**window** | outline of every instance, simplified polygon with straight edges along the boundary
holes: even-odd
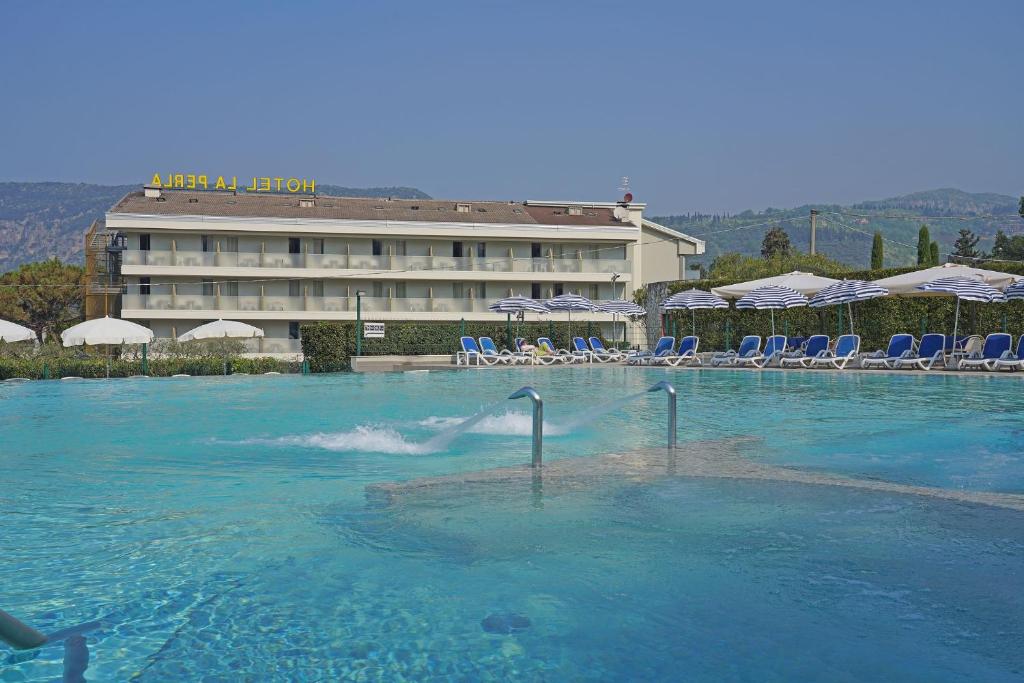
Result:
[[[201,249],[203,252],[207,252],[211,251],[211,241],[209,235],[201,235]]]
[[[324,239],[320,238],[314,238],[310,240],[311,246],[310,253],[317,254],[324,254]]]
[[[531,283],[531,298],[535,300],[541,299],[541,287],[540,283]]]
[[[139,295],[147,296],[151,294],[151,277],[140,277],[139,282]]]
[[[288,333],[289,339],[295,340],[300,339],[300,324],[297,322],[289,322],[288,329]]]
[[[371,244],[371,252],[373,256],[378,256],[382,255],[382,243],[380,240],[374,239]]]
[[[301,280],[296,280],[292,279],[294,280],[289,280],[289,296],[294,297],[301,296],[302,294]]]
[[[464,291],[463,284],[459,282],[453,282],[452,285],[452,297],[455,299],[461,299],[464,295]]]
[[[477,248],[476,255],[481,258],[486,257],[486,242],[477,242]]]
[[[531,243],[531,258],[541,258],[542,252],[541,243],[536,243]]]
[[[395,298],[407,298],[407,288],[405,282],[395,282]]]
[[[238,296],[238,281],[228,281],[223,284],[222,291],[228,296]]]
[[[476,292],[478,298],[484,299],[487,298],[487,293],[486,282],[479,282]]]
[[[202,296],[213,296],[215,293],[215,287],[213,281],[206,279],[202,280]]]
[[[372,296],[378,298],[383,297],[383,282],[372,282]]]
[[[555,283],[553,287],[554,287],[554,296],[561,296],[564,292],[564,287],[563,283]]]
[[[456,211],[460,213],[469,213],[471,210],[471,204],[465,203],[458,203],[456,206]]]
[[[407,256],[407,242],[404,240],[396,240],[394,243],[394,254],[400,256]]]
[[[288,238],[288,242],[289,254],[300,254],[300,238]]]
[[[452,246],[452,257],[463,257],[463,242],[459,241],[453,241]]]
[[[238,252],[238,237],[224,237],[225,251],[234,253]]]
[[[592,300],[599,300],[599,286],[596,284],[591,284],[589,287],[589,298]]]
[[[581,216],[583,214],[582,207],[576,206],[569,206],[567,209],[567,215]]]
[[[324,280],[309,280],[307,282],[308,292],[309,296],[320,297],[324,296]]]
[[[139,249],[143,251],[149,251],[151,248],[151,234],[139,234]]]

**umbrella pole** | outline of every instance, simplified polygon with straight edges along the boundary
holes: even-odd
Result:
[[[696,337],[695,313],[695,309],[691,309],[692,329],[692,334]]]
[[[953,338],[951,348],[950,361],[952,361],[955,355],[957,340],[958,322],[960,306],[960,299],[958,295],[955,314]],[[950,369],[948,365],[946,369]]]
[[[852,312],[852,304],[849,302],[847,302],[850,325],[851,335],[855,334],[854,333],[854,322]]]

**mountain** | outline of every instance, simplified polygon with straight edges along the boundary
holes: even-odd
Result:
[[[978,250],[989,251],[997,229],[1010,234],[1024,234],[1024,221],[1018,215],[1018,198],[992,193],[969,193],[956,189],[944,188],[844,206],[836,205],[806,205],[790,209],[769,208],[756,212],[750,210],[737,214],[690,214],[656,217],[651,220],[705,240],[707,244],[706,256],[696,260],[708,263],[721,253],[738,252],[749,255],[759,255],[763,234],[774,225],[779,225],[788,233],[795,250],[806,251],[809,246],[809,215],[811,209],[817,209],[816,251],[855,267],[869,266],[872,237],[875,231],[880,231],[885,239],[885,266],[911,265],[915,263],[918,231],[922,223],[928,224],[931,239],[938,242],[942,254],[951,253],[959,229],[966,228],[980,236]]]
[[[55,256],[65,261],[80,263],[83,259],[84,234],[93,220],[104,217],[104,212],[128,192],[141,188],[137,185],[100,185],[80,183],[39,182],[32,183],[0,182],[0,273],[16,268],[23,263],[47,259]],[[417,189],[405,187],[353,188],[331,185],[319,185],[319,193],[336,196],[389,197],[412,199],[430,199],[428,195]]]

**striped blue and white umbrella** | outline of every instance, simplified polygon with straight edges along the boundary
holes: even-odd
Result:
[[[852,303],[889,295],[889,290],[873,283],[860,280],[842,280],[821,290],[810,299],[809,306],[815,308],[846,304],[849,314],[851,335],[854,330],[852,310]]]
[[[980,279],[965,277],[949,277],[936,279],[915,288],[921,291],[942,294],[948,294],[956,296],[957,300],[954,324],[953,339],[957,338],[960,304],[961,300],[989,303],[1000,303],[1008,301],[1006,295]]]
[[[1008,300],[1013,299],[1024,299],[1024,277],[1023,279],[1018,280],[1009,286],[1004,290],[1004,294]]]
[[[544,302],[548,309],[552,311],[567,311],[569,315],[569,331],[570,337],[572,336],[571,315],[573,311],[577,311],[592,312],[596,310],[595,304],[588,298],[578,295],[569,293],[556,296]]]
[[[728,308],[728,302],[715,294],[694,288],[671,295],[664,300],[661,306],[663,311],[676,310],[689,310],[691,315],[692,330],[696,337],[695,310],[724,309]]]
[[[787,287],[777,286],[767,286],[753,290],[739,299],[736,305],[737,309],[744,310],[754,309],[759,310],[767,310],[771,311],[772,327],[772,337],[775,333],[774,311],[806,306],[808,302],[807,296]]]
[[[596,307],[598,311],[621,315],[628,317],[636,317],[646,315],[647,312],[645,308],[633,302],[622,299],[615,299],[598,303]]]
[[[542,302],[522,296],[517,295],[496,300],[489,305],[488,309],[493,312],[506,313],[508,314],[526,312],[548,313],[549,309]]]

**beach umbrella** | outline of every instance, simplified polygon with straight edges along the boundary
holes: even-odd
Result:
[[[264,336],[264,331],[254,326],[238,321],[220,319],[212,322],[201,325],[178,336],[178,342],[185,342],[212,339],[237,338],[258,338]],[[227,354],[226,349],[223,360],[223,374],[227,375]]]
[[[147,344],[153,341],[154,333],[148,328],[126,320],[105,316],[80,323],[67,329],[61,333],[62,342],[64,347],[87,345],[107,345],[106,374],[109,378],[110,359],[109,354],[109,345],[136,344]]]
[[[813,308],[846,304],[849,312],[851,335],[854,329],[852,310],[852,303],[889,295],[889,290],[874,283],[858,280],[842,280],[821,290],[811,298],[808,305]]]
[[[960,264],[949,263],[942,265],[877,280],[873,283],[889,290],[891,295],[918,296],[937,293],[919,289],[921,285],[926,284],[938,279],[954,277],[964,277],[987,284],[996,289],[1001,290],[1013,283],[1021,276],[1002,272],[988,270]]]
[[[695,316],[695,310],[728,309],[728,302],[715,294],[694,288],[686,291],[679,292],[668,297],[663,301],[661,307],[663,311],[676,310],[690,310],[691,316],[693,333],[696,337]]]
[[[567,311],[569,316],[569,331],[570,337],[572,336],[571,315],[573,311],[577,311],[592,312],[596,310],[595,304],[588,298],[578,295],[572,293],[559,295],[548,300],[543,304],[551,311]]]
[[[838,280],[798,271],[794,271],[790,273],[720,287],[712,288],[711,293],[726,299],[734,299],[739,298],[763,287],[776,286],[788,288],[809,297],[828,286],[836,283]]]
[[[15,323],[0,319],[0,341],[9,342],[34,341],[38,338],[34,331],[28,328]]]
[[[614,299],[598,303],[596,310],[602,312],[611,313],[613,316],[613,336],[614,334],[614,327],[617,322],[617,318],[620,314],[625,317],[639,317],[647,315],[647,310],[643,307],[633,302],[622,299]],[[626,330],[626,326],[624,321],[624,329],[623,342],[625,345]]]
[[[1013,299],[1024,299],[1024,279],[1020,279],[1015,282],[1004,290],[1004,294],[1008,300]]]
[[[801,293],[787,287],[779,286],[768,286],[756,289],[739,299],[736,305],[737,309],[744,310],[754,309],[759,310],[767,310],[771,311],[772,329],[772,336],[775,336],[774,311],[804,306],[808,305],[808,298]]]
[[[507,341],[507,345],[510,349],[513,345],[511,330],[511,315],[529,312],[535,312],[541,314],[547,314],[549,311],[542,302],[521,295],[517,295],[495,300],[487,307],[491,312],[506,313],[507,317],[507,334],[509,338]],[[519,330],[517,324],[517,335]]]
[[[1001,303],[1007,301],[1007,297],[996,288],[979,279],[969,277],[955,276],[957,277],[940,278],[918,286],[917,289],[925,293],[954,295],[957,299],[953,335],[953,346],[955,351],[960,305],[961,300],[973,301],[985,303]]]

